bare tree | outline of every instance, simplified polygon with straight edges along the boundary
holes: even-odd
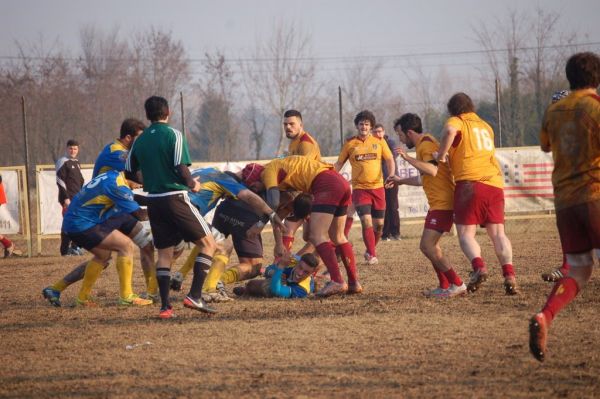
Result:
[[[266,41],[257,40],[257,46],[251,58],[240,63],[244,76],[244,84],[248,97],[257,102],[272,113],[273,117],[281,121],[285,110],[292,107],[298,109],[304,108],[308,100],[315,95],[316,89],[313,84],[315,77],[315,65],[311,57],[311,37],[292,24],[280,22],[274,26],[270,39]],[[282,153],[285,145],[285,134],[281,126],[277,141],[277,154]]]

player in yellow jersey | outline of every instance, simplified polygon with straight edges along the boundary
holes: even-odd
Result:
[[[416,186],[422,185],[427,197],[430,208],[426,217],[425,224],[420,243],[420,248],[423,253],[431,262],[438,278],[439,284],[437,288],[425,291],[424,295],[428,297],[447,298],[465,294],[467,287],[456,273],[447,259],[443,255],[439,242],[443,232],[449,232],[453,223],[453,198],[455,184],[447,164],[437,162],[435,158],[439,149],[439,144],[435,138],[429,134],[423,132],[421,120],[417,114],[406,113],[394,122],[394,129],[397,133],[400,141],[410,149],[416,147],[416,158],[412,158],[401,147],[395,150],[400,156],[419,171],[421,175],[402,179],[395,175],[389,175],[386,185],[394,184],[404,184]]]
[[[365,258],[369,264],[378,264],[375,247],[382,235],[386,205],[382,166],[382,159],[385,163],[389,174],[393,175],[395,171],[395,164],[393,156],[385,140],[372,135],[372,130],[376,123],[374,115],[369,111],[364,110],[357,114],[354,121],[358,134],[345,142],[334,168],[339,171],[348,159],[352,169],[352,201],[361,221],[363,238],[366,248]]]
[[[600,84],[600,58],[596,53],[586,52],[572,55],[566,63],[566,74],[572,93],[565,98],[549,106],[544,117],[540,134],[541,149],[546,152],[552,152],[554,167],[552,178],[554,190],[557,226],[563,251],[570,266],[569,274],[557,281],[542,310],[531,318],[529,328],[530,337],[529,341],[530,351],[537,360],[544,361],[546,354],[546,344],[549,327],[554,318],[566,305],[570,303],[591,278],[594,263],[593,252],[600,258],[600,99],[597,89]]]
[[[329,271],[332,280],[316,294],[323,297],[346,293],[361,293],[363,289],[358,279],[353,250],[344,233],[347,208],[351,199],[351,194],[348,182],[328,164],[312,160],[302,156],[291,156],[283,159],[276,159],[266,164],[261,174],[261,180],[255,182],[245,181],[246,185],[256,190],[267,189],[267,202],[273,209],[277,209],[280,201],[280,191],[298,191],[312,195],[312,203],[309,196],[298,196],[294,201],[293,211],[296,216],[302,218],[310,214],[309,229],[309,239]],[[343,280],[337,260],[336,252],[340,255],[347,272],[348,284]]]
[[[475,237],[477,225],[485,226],[487,233],[493,244],[496,255],[502,267],[506,295],[517,295],[516,279],[512,263],[512,247],[504,229],[504,182],[500,167],[495,157],[494,134],[492,128],[476,114],[474,105],[470,97],[464,93],[457,93],[450,98],[447,105],[450,116],[445,125],[439,153],[437,157],[437,162],[448,162],[456,184],[454,199],[454,213],[460,245],[465,255],[471,262],[473,270],[468,286],[469,292],[475,292],[487,278],[488,272],[481,255],[481,249]]]
[[[317,161],[321,161],[321,155],[318,143],[308,132],[304,131],[302,116],[300,112],[292,109],[288,110],[284,113],[283,126],[286,136],[290,140],[287,155],[300,155]],[[286,231],[282,238],[284,246],[289,250],[293,245],[295,233],[302,224],[303,226],[303,221],[297,219],[292,215],[285,220]],[[303,248],[303,252],[315,250],[308,245]],[[304,232],[307,233],[308,225],[304,222]],[[305,240],[308,237],[305,235]]]

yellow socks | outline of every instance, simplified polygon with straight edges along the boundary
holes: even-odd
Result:
[[[158,284],[156,274],[156,268],[153,264],[148,267],[143,269],[145,279],[146,287],[146,292],[151,295],[155,295],[158,290]]]
[[[78,299],[81,301],[85,301],[89,299],[91,292],[93,286],[96,281],[104,269],[104,264],[97,262],[92,259],[88,263],[86,267],[84,276],[81,288],[78,295]]]
[[[234,283],[240,281],[240,272],[237,266],[235,266],[225,271],[221,276],[221,281],[225,284],[229,284]]]
[[[52,289],[61,292],[63,291],[70,285],[62,279],[60,280],[59,280],[52,285],[51,286]]]
[[[203,284],[202,292],[215,292],[217,284],[221,277],[229,260],[228,256],[222,253],[213,256],[212,264]]]
[[[117,270],[119,278],[120,290],[120,297],[124,299],[129,298],[133,293],[132,286],[133,261],[132,257],[117,256],[116,265]],[[86,272],[87,275],[87,269]]]
[[[184,279],[187,275],[193,268],[195,261],[195,259],[199,253],[199,249],[198,246],[194,246],[192,249],[185,262],[182,266],[179,271],[182,275]]]

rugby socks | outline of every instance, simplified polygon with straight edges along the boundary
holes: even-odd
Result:
[[[512,264],[504,264],[506,265],[502,265],[502,270],[504,278],[515,277],[515,274],[514,269]]]
[[[56,281],[55,283],[50,286],[53,290],[61,292],[65,290],[70,284],[68,283],[63,279]]]
[[[146,292],[151,295],[155,295],[157,293],[158,287],[157,283],[156,270],[153,264],[152,266],[151,264],[150,268],[143,268],[143,270],[145,277],[146,288]]]
[[[575,298],[579,291],[579,288],[576,280],[570,277],[563,277],[555,284],[549,296],[545,305],[542,310],[549,324],[555,316],[568,304]]]
[[[80,290],[77,298],[81,301],[85,301],[89,299],[94,283],[95,283],[104,269],[104,264],[97,262],[92,259],[88,263],[85,269],[85,272]]]
[[[346,270],[348,278],[348,283],[354,283],[358,281],[358,276],[354,254],[352,245],[348,242],[336,246],[336,254],[339,254]]]
[[[449,267],[447,271],[442,273],[445,275],[445,276],[448,282],[456,286],[460,286],[464,283],[463,282],[462,280],[454,270],[453,268]]]
[[[334,244],[330,241],[326,241],[316,246],[317,252],[325,264],[329,272],[331,280],[337,283],[344,284],[344,281],[341,274],[337,260]]]
[[[133,261],[132,256],[117,256],[116,262],[116,266],[119,278],[120,292],[120,298],[125,299],[129,298],[133,294],[132,285]]]
[[[473,271],[484,270],[486,269],[485,263],[481,257],[474,257],[471,262]]]
[[[294,237],[292,236],[283,236],[282,239],[284,247],[288,250],[291,250],[294,240]]]
[[[191,270],[193,269],[196,257],[198,256],[200,249],[198,246],[194,246],[191,251],[186,260],[182,266],[179,271],[182,275],[184,279]]]
[[[373,227],[369,227],[367,228],[363,228],[362,233],[363,231],[363,240],[365,244],[368,253],[372,256],[376,256],[375,245],[376,245],[375,240],[375,236]]]
[[[169,293],[170,295],[170,269],[161,267],[157,264],[156,270],[156,274],[157,282],[161,299],[161,310],[167,310],[170,306]]]
[[[344,230],[344,234],[347,238],[353,224],[353,217],[347,217],[345,224]]]
[[[8,239],[6,237],[2,237],[4,238],[0,239],[0,243],[2,244],[4,248],[9,248],[12,244],[12,242]]]
[[[440,270],[435,269],[436,274],[439,282],[439,287],[443,289],[445,289],[449,288],[449,281],[447,277],[444,272],[438,271]]]
[[[226,266],[229,261],[229,257],[224,254],[218,254],[213,257],[211,266],[209,271],[205,279],[202,290],[204,292],[215,292],[217,284],[224,272]]]
[[[238,267],[234,266],[224,272],[221,276],[221,281],[225,284],[231,284],[240,281],[240,271]]]
[[[211,266],[212,262],[212,256],[202,253],[198,253],[194,263],[193,270],[193,277],[191,287],[188,295],[195,300],[201,298],[202,290],[205,278],[207,273]]]

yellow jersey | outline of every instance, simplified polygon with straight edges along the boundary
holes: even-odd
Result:
[[[472,112],[453,117],[447,120],[446,125],[453,127],[457,130],[457,134],[449,150],[449,164],[455,181],[476,181],[500,188],[504,188],[504,181],[501,169],[495,156],[494,133],[491,127],[476,114]]]
[[[435,210],[453,210],[453,200],[455,185],[450,169],[446,163],[438,163],[438,170],[436,176],[432,176],[425,174],[422,176],[423,188],[427,197],[430,209]],[[440,144],[434,137],[429,134],[423,134],[416,145],[416,158],[424,162],[430,162],[435,159],[440,148]]]
[[[381,139],[369,134],[364,140],[356,136],[347,140],[340,153],[337,161],[339,165],[343,165],[348,159],[351,165],[352,181],[352,187],[355,189],[376,189],[384,186],[383,178],[382,159],[388,160],[394,158],[385,140]]]
[[[309,193],[313,181],[317,175],[324,171],[333,169],[332,165],[313,160],[303,156],[294,155],[288,157],[274,160],[266,164],[261,176],[266,189],[276,187],[283,191],[299,191]]]
[[[554,161],[554,168],[552,177],[555,199],[555,208],[560,209],[587,202],[600,200],[600,96],[592,95],[585,91],[580,90],[573,92],[568,96],[547,108],[540,133],[540,141],[543,147],[548,145],[551,149]]]
[[[299,155],[304,156],[317,161],[321,161],[321,155],[319,146],[316,140],[308,133],[303,131],[295,138],[289,143],[288,151],[288,155]]]

